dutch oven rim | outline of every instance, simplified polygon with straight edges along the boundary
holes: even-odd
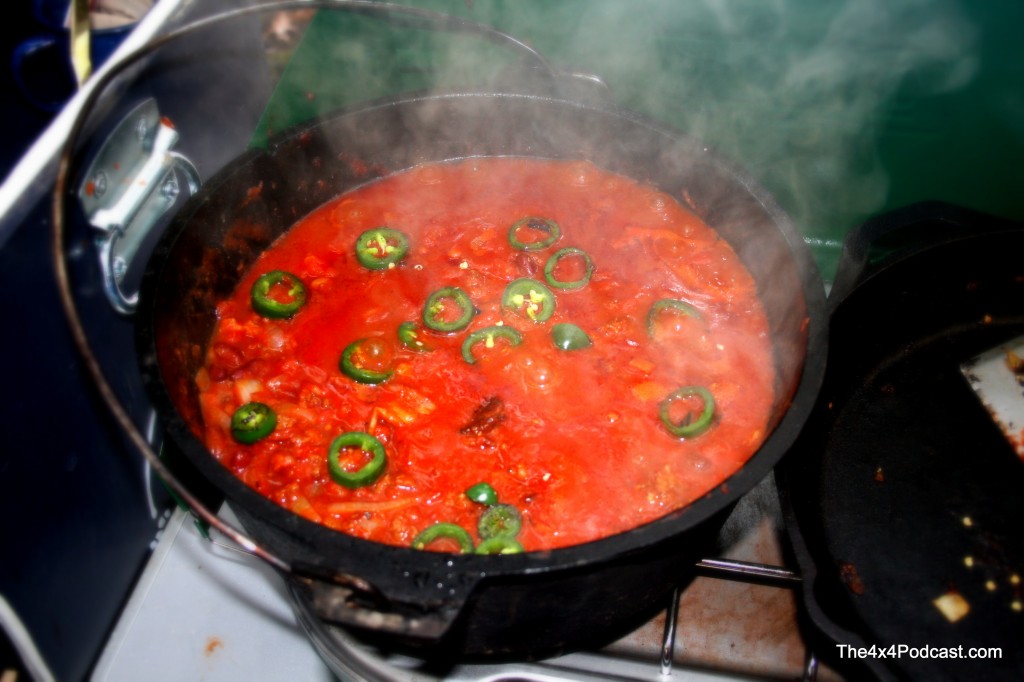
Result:
[[[826,344],[825,287],[815,287],[817,270],[808,253],[792,247],[794,239],[801,239],[791,221],[754,179],[730,162],[714,154],[698,140],[622,108],[596,105],[544,96],[512,93],[438,92],[393,98],[344,108],[330,117],[347,116],[393,106],[471,98],[529,100],[551,105],[582,109],[627,120],[678,142],[699,144],[704,154],[733,177],[761,203],[789,244],[794,261],[804,260],[801,280],[809,324],[803,366],[789,405],[776,427],[744,465],[712,490],[690,504],[644,524],[613,535],[577,545],[500,557],[427,553],[410,548],[387,545],[346,535],[302,518],[277,505],[250,488],[216,460],[186,426],[168,396],[158,369],[144,358],[155,354],[155,339],[152,330],[153,300],[165,254],[180,236],[182,219],[206,194],[205,190],[227,180],[239,161],[246,161],[264,154],[263,149],[245,152],[216,174],[176,216],[148,262],[140,289],[136,331],[144,384],[172,438],[184,448],[181,437],[193,448],[199,447],[225,476],[216,476],[215,484],[229,499],[250,507],[255,505],[262,516],[269,517],[276,526],[283,528],[295,522],[318,543],[373,547],[404,559],[431,557],[448,569],[452,560],[470,570],[484,571],[491,576],[508,573],[537,572],[573,567],[641,550],[670,539],[720,513],[769,474],[791,445],[814,404],[823,379]],[[306,122],[276,136],[267,146],[267,152],[322,122]],[[408,169],[390,169],[393,174]]]

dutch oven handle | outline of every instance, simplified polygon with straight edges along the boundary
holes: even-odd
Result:
[[[1014,224],[1010,221],[940,201],[928,201],[914,204],[876,216],[850,231],[844,240],[842,253],[828,298],[828,308],[830,314],[858,285],[889,265],[923,248],[944,241],[974,234],[1013,228]]]
[[[305,601],[305,606],[322,621],[365,630],[384,633],[424,644],[436,643],[449,631],[461,612],[476,584],[474,580],[460,580],[457,584],[446,584],[446,599],[436,603],[408,605],[389,599],[370,582],[347,574],[341,574],[316,566],[292,563],[290,576],[294,594]]]
[[[137,292],[124,292],[123,285],[139,248],[160,223],[160,219],[175,206],[179,193],[178,175],[183,176],[190,196],[196,194],[203,183],[199,172],[189,159],[172,148],[178,143],[178,132],[160,114],[156,101],[151,99],[140,104],[120,121],[104,142],[81,180],[78,197],[88,221],[97,231],[98,256],[104,294],[113,309],[124,315],[133,315],[137,305]],[[333,9],[384,16],[392,23],[476,34],[496,42],[500,42],[523,54],[531,68],[513,77],[511,85],[580,100],[606,100],[609,96],[607,85],[598,75],[556,68],[542,53],[517,38],[486,25],[439,13],[383,3],[369,8],[361,3],[329,2]],[[184,34],[200,26],[247,11],[225,13],[183,28],[176,33]],[[279,8],[291,8],[295,3],[277,3]],[[325,4],[306,0],[302,5],[315,6]],[[132,56],[126,62],[136,61]]]
[[[150,99],[142,102],[121,120],[103,143],[81,181],[78,197],[87,220],[97,232],[96,242],[104,295],[114,310],[125,315],[133,315],[138,304],[138,292],[125,292],[124,285],[133,261],[142,246],[161,222],[161,218],[174,207],[180,193],[179,174],[184,177],[189,195],[197,194],[203,182],[195,166],[188,158],[173,150],[180,137],[173,126],[161,116],[155,100]]]

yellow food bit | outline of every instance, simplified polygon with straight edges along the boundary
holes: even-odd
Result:
[[[958,593],[950,592],[935,599],[932,603],[942,614],[949,622],[954,623],[966,616],[970,610],[970,606],[963,596]]]
[[[973,521],[970,516],[965,516],[962,518],[962,522],[965,527],[972,527],[973,525]]]
[[[1013,585],[1019,585],[1021,581],[1019,574],[1012,574],[1009,579],[1010,584]]]
[[[997,586],[994,580],[989,580],[984,584],[987,591],[993,592],[997,590]]]
[[[649,374],[653,372],[656,367],[655,363],[646,358],[640,357],[634,357],[628,364],[629,366],[634,368],[645,374]]]
[[[964,559],[964,565],[968,568],[972,568],[974,565],[974,560],[972,556],[965,556]]]
[[[1020,612],[1024,610],[1024,606],[1020,599],[1016,599],[1011,602],[1011,609],[1016,612]]]

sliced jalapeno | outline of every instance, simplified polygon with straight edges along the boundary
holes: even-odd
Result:
[[[244,444],[251,444],[268,436],[276,426],[277,420],[275,411],[264,403],[256,402],[250,402],[241,406],[234,412],[231,422],[231,432],[234,439],[238,442]]]
[[[505,537],[497,537],[485,540],[478,545],[475,553],[484,555],[501,554],[509,554],[524,553],[524,548],[515,538]]]
[[[534,216],[527,216],[513,223],[508,234],[509,243],[515,250],[530,251],[540,250],[552,245],[558,240],[561,234],[561,230],[558,224],[551,220]],[[538,240],[524,241],[520,238],[520,231],[526,232],[527,230],[540,233],[545,236]]]
[[[423,550],[437,540],[446,539],[456,542],[460,549],[460,554],[472,553],[474,549],[472,538],[466,530],[454,523],[442,522],[428,527],[419,533],[410,544],[414,549]]]
[[[481,539],[504,538],[513,538],[521,531],[522,521],[520,513],[514,506],[507,504],[498,504],[488,507],[481,515],[478,522],[478,533]]]
[[[422,353],[431,351],[434,349],[421,339],[421,331],[417,324],[411,321],[406,321],[399,325],[397,333],[397,337],[403,346],[413,351]]]
[[[567,247],[557,251],[549,257],[544,267],[544,275],[547,282],[550,286],[557,289],[568,290],[578,289],[584,286],[590,281],[594,268],[593,263],[588,254],[579,248]],[[568,257],[581,257],[584,263],[584,273],[579,279],[566,281],[556,279],[555,271],[560,261]]]
[[[384,472],[387,460],[383,444],[369,433],[355,431],[345,433],[335,438],[330,445],[328,456],[328,470],[331,477],[335,482],[347,488],[354,489],[370,485],[380,478]],[[356,448],[371,455],[370,461],[355,472],[349,471],[343,467],[339,459],[341,451],[348,448]]]
[[[468,488],[465,492],[467,497],[472,501],[483,505],[490,506],[494,505],[498,503],[498,497],[494,488],[488,482],[480,482]]]
[[[356,241],[355,251],[358,262],[365,267],[372,270],[382,270],[393,267],[407,255],[409,247],[409,239],[403,232],[387,227],[381,226],[366,231],[359,235]]]
[[[384,367],[389,360],[387,347],[379,338],[364,338],[351,342],[343,351],[338,365],[343,374],[358,382],[368,384],[379,384],[390,378],[393,374],[393,369],[374,369],[366,365],[373,364],[379,364]]]
[[[250,297],[253,310],[264,317],[278,319],[289,318],[301,309],[306,300],[306,290],[300,279],[294,274],[280,270],[275,270],[266,273],[259,277],[251,288]]]
[[[688,438],[700,435],[710,428],[715,414],[715,402],[713,396],[709,390],[701,386],[686,386],[675,391],[665,398],[660,404],[659,417],[665,428],[673,435],[680,438]],[[673,420],[670,413],[672,404],[676,401],[691,398],[698,398],[702,404],[698,415],[694,417],[695,411],[688,411],[681,420]]]
[[[555,296],[542,282],[528,278],[521,278],[513,281],[506,287],[502,299],[502,305],[507,309],[534,322],[543,322],[551,317],[555,309]]]
[[[493,348],[497,339],[502,339],[508,342],[510,346],[518,346],[522,341],[522,335],[514,328],[496,325],[478,329],[467,336],[462,345],[461,351],[463,359],[470,364],[476,364],[476,359],[473,354],[473,347],[482,342],[486,348]]]
[[[559,323],[554,325],[551,330],[552,339],[556,347],[561,350],[567,351],[578,350],[589,347],[593,344],[590,338],[581,328],[574,324],[570,323]]]
[[[653,304],[647,315],[646,323],[648,334],[652,336],[654,335],[656,319],[660,312],[667,309],[675,310],[682,314],[693,318],[697,320],[703,320],[702,314],[690,304],[678,299],[665,298],[657,301]]]
[[[448,333],[458,331],[468,326],[476,312],[475,308],[467,293],[458,287],[451,286],[440,289],[429,296],[424,306],[422,317],[425,326],[435,331]],[[454,306],[455,315],[450,311]]]

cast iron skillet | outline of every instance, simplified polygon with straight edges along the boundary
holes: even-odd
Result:
[[[1024,573],[1024,467],[958,370],[961,361],[1024,332],[1024,226],[943,204],[916,205],[871,221],[849,235],[831,297],[829,365],[817,407],[795,446],[776,472],[793,549],[803,577],[803,603],[816,635],[818,655],[857,677],[867,672],[881,679],[1021,679],[1024,675],[1024,614],[1010,609],[1023,590],[1011,577]],[[908,650],[897,658],[840,659],[837,643],[862,647],[1002,647],[1002,660],[967,661],[917,657]],[[953,624],[947,621],[931,601],[950,591],[958,591],[970,603],[970,614]],[[893,238],[919,244],[871,262],[871,254]]]
[[[456,94],[407,98],[353,110],[286,135],[265,151],[253,151],[214,177],[178,214],[152,256],[141,288],[137,338],[144,381],[168,434],[205,478],[222,491],[250,534],[300,573],[324,578],[344,573],[347,588],[333,588],[328,581],[299,579],[316,612],[325,618],[382,635],[390,641],[471,656],[537,656],[610,639],[654,614],[674,585],[685,578],[732,503],[767,474],[790,445],[813,404],[824,369],[824,292],[818,274],[799,234],[776,204],[746,175],[707,151],[704,145],[625,112],[539,96]],[[447,555],[367,542],[332,531],[282,509],[245,486],[211,456],[197,437],[201,424],[194,379],[215,321],[215,302],[227,296],[256,256],[299,218],[345,190],[420,162],[488,155],[511,155],[590,160],[600,167],[655,185],[690,206],[731,243],[756,280],[770,320],[778,380],[769,438],[751,460],[726,483],[688,507],[626,533],[571,548],[497,557]]]

